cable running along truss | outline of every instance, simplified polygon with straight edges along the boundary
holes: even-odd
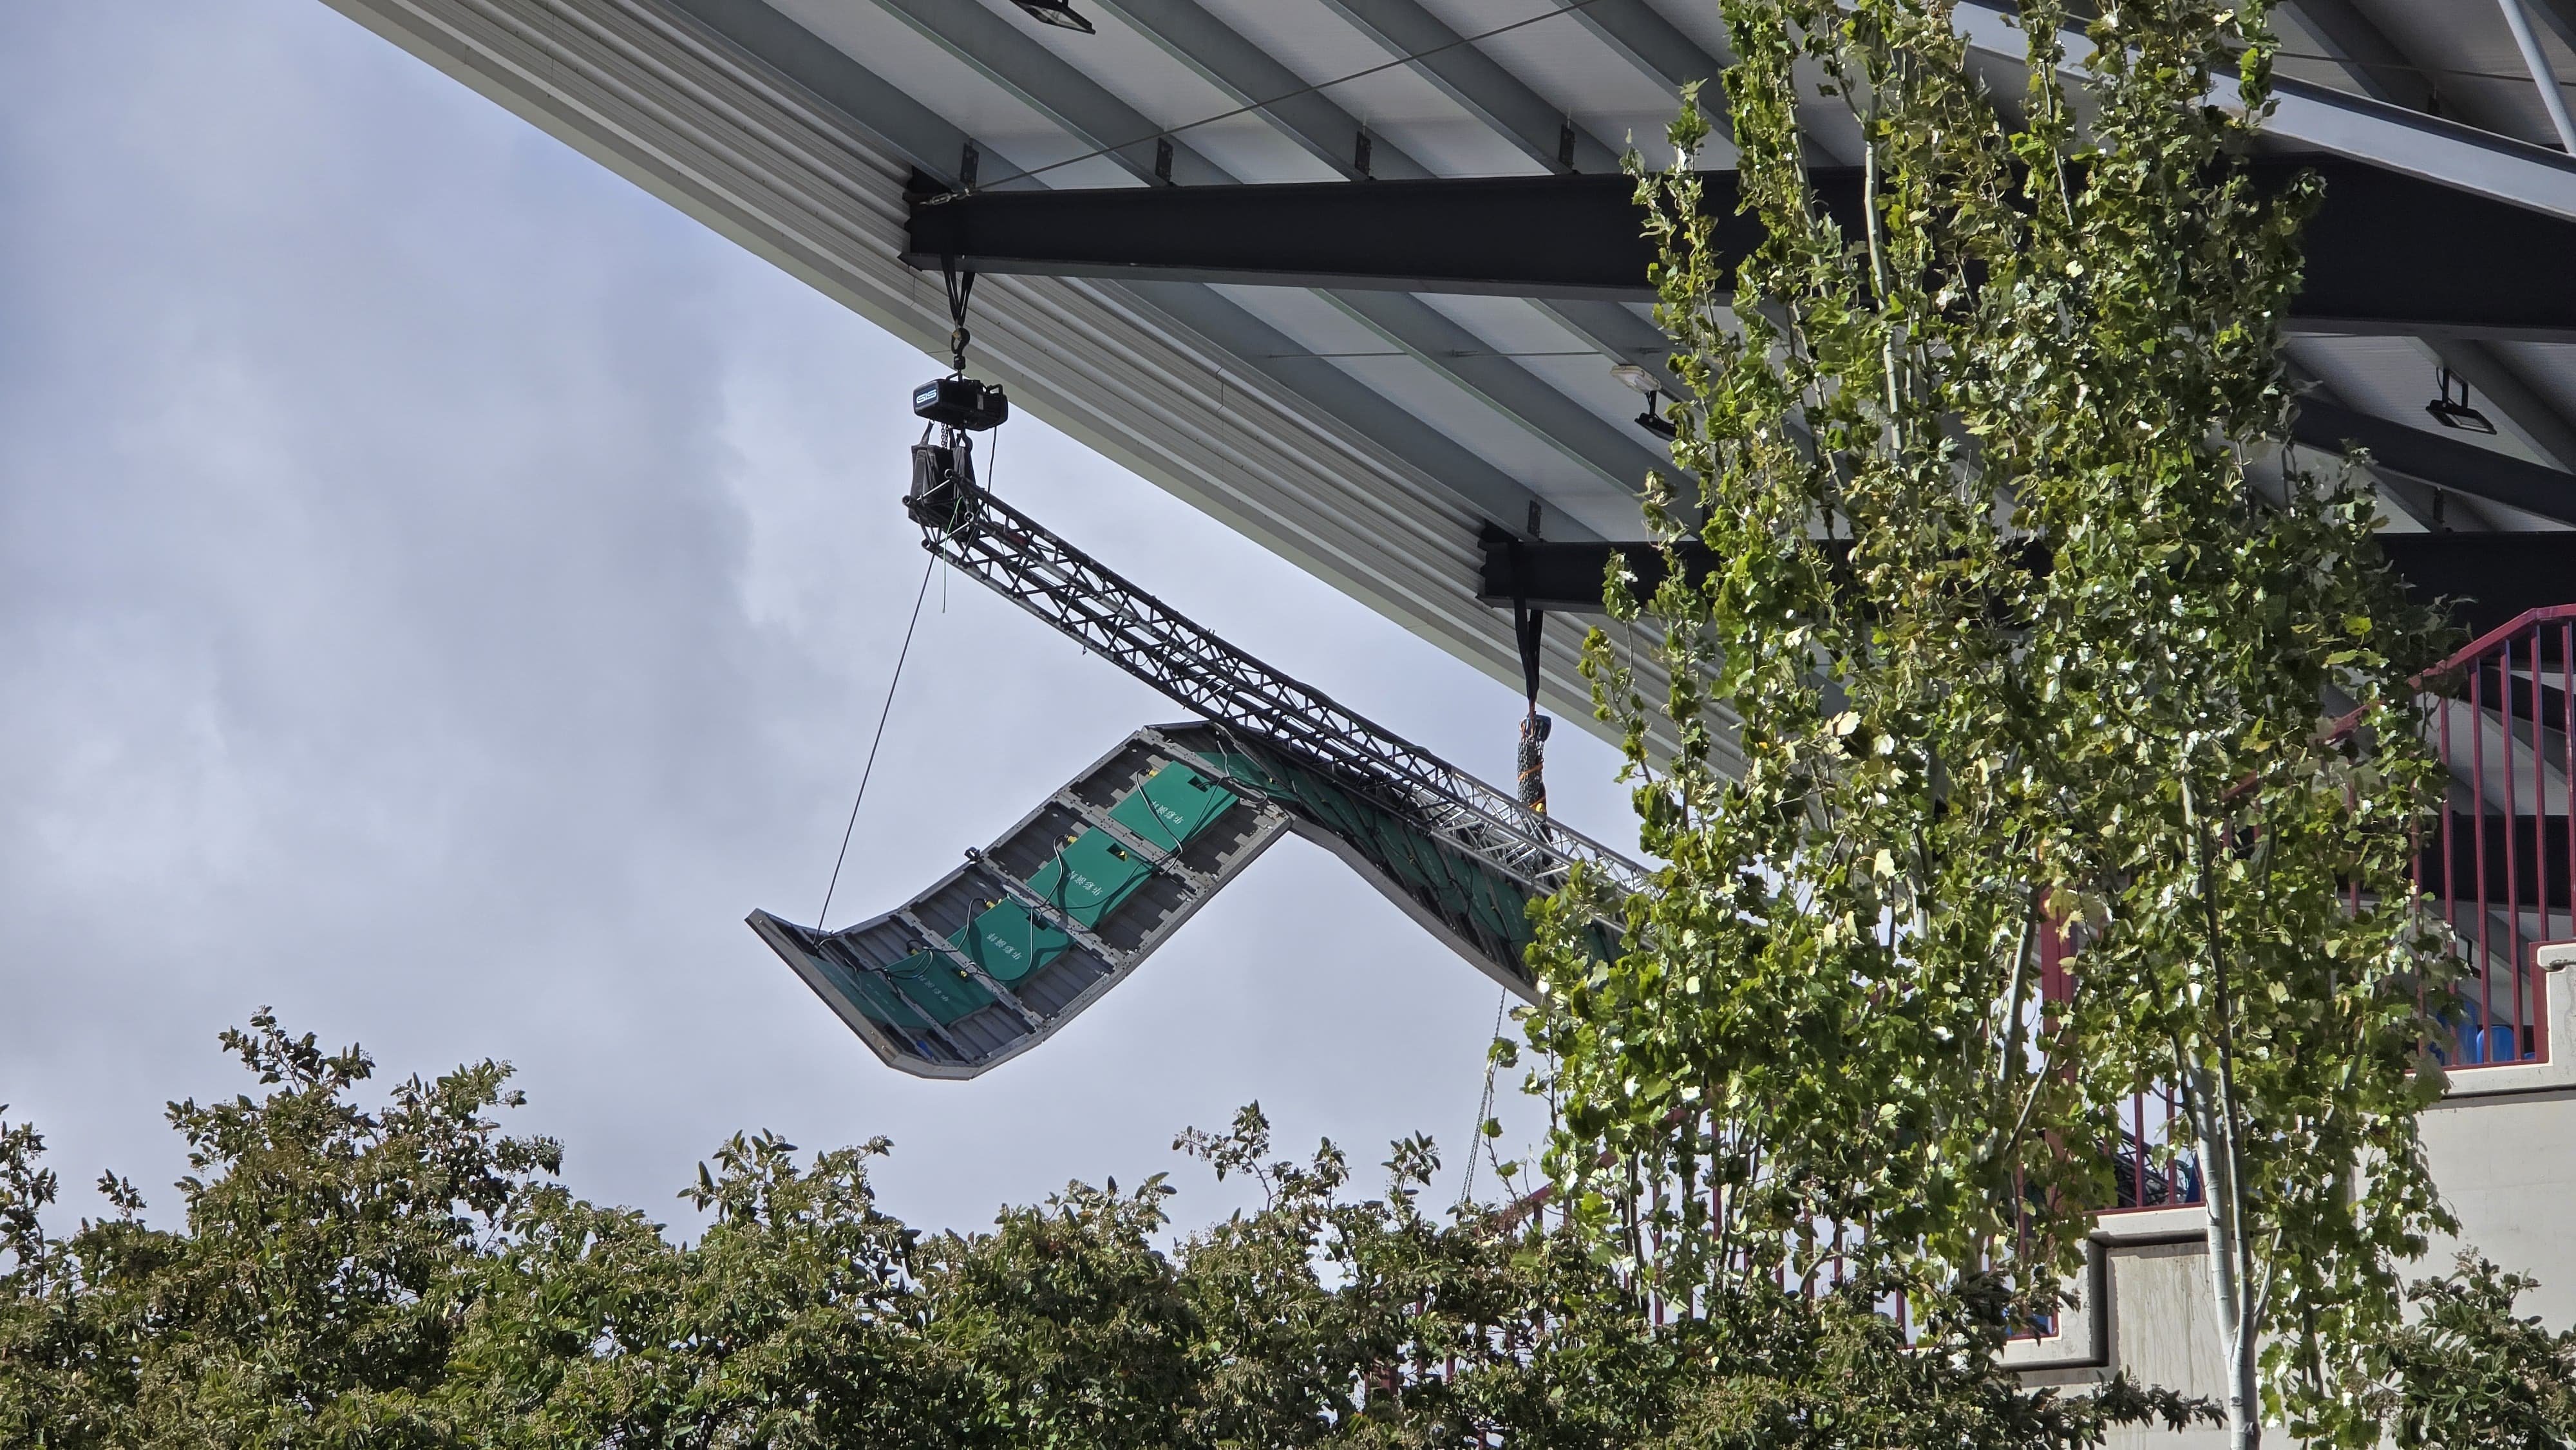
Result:
[[[1482,782],[1230,645],[974,483],[966,447],[917,446],[907,510],[924,529],[924,547],[1211,723],[1285,746],[1365,786],[1456,850],[1542,895],[1557,891],[1578,862],[1613,893],[1643,890],[1646,872],[1620,854],[1527,808],[1511,793]]]
[[[1201,719],[1139,731],[995,841],[902,906],[837,930],[802,926],[756,910],[749,923],[865,1043],[893,1067],[927,1077],[970,1078],[1037,1045],[1132,973],[1185,920],[1286,831],[1326,847],[1440,940],[1523,999],[1535,1000],[1528,903],[1563,887],[1581,865],[1605,894],[1585,933],[1593,953],[1615,953],[1619,932],[1610,901],[1642,883],[1641,868],[1234,649],[974,484],[968,440],[953,427],[916,448],[908,507],[932,552],[1198,713]]]

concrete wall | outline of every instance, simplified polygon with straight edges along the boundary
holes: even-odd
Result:
[[[2445,1100],[2424,1115],[2423,1131],[2431,1163],[2445,1200],[2461,1223],[2460,1240],[2435,1243],[2426,1260],[2431,1271],[2447,1271],[2456,1248],[2470,1245],[2508,1270],[2530,1274],[2542,1281],[2517,1307],[2556,1328],[2576,1324],[2576,969],[2576,943],[2539,948],[2548,998],[2548,1062],[2467,1069],[2454,1073]]]
[[[2461,1225],[2460,1239],[2435,1242],[2410,1277],[2446,1272],[2459,1245],[2473,1246],[2503,1267],[2542,1280],[2518,1307],[2556,1329],[2576,1323],[2576,969],[2576,943],[2539,948],[2547,997],[2549,1061],[2455,1071],[2443,1102],[2426,1113],[2422,1129],[2436,1181]],[[2217,1398],[2223,1394],[2219,1341],[2206,1270],[2205,1213],[2197,1207],[2106,1215],[2094,1237],[2094,1260],[2063,1333],[2049,1340],[2014,1347],[2007,1358],[2023,1368],[2025,1382],[2081,1388],[2124,1370],[2135,1380]],[[2216,1450],[2225,1443],[2220,1431],[2115,1433],[2111,1450]]]

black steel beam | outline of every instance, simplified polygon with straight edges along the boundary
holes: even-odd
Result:
[[[934,269],[948,256],[977,271],[1567,298],[1651,299],[1645,276],[1655,254],[1641,234],[1634,180],[1615,174],[1593,175],[1101,189],[925,196],[912,204],[905,261]],[[1738,256],[1760,241],[1759,225],[1735,214],[1738,193],[1732,172],[1708,174],[1709,208],[1719,216],[1718,245]],[[1817,171],[1818,183],[1858,234],[1858,171]]]
[[[1652,542],[1586,543],[1522,540],[1489,526],[1479,541],[1482,551],[1477,598],[1484,604],[1497,607],[1520,605],[1547,611],[1601,612],[1605,578],[1613,553],[1623,555],[1638,598],[1648,597],[1668,575],[1663,555]],[[1697,541],[1678,546],[1687,572],[1694,580],[1704,575],[1714,555]]]
[[[2530,609],[2576,602],[2576,531],[2525,533],[2383,533],[2379,543],[2413,596],[2426,603],[2448,599],[2454,621],[2475,636]],[[1507,608],[1516,601],[1547,611],[1599,612],[1604,574],[1614,550],[1624,555],[1641,599],[1667,577],[1663,556],[1648,543],[1565,543],[1521,541],[1492,530],[1484,538],[1478,597],[1487,604]],[[1690,542],[1682,548],[1683,564],[1693,577],[1703,576],[1713,559],[1706,547]]]
[[[2527,610],[2576,603],[2576,530],[2514,533],[2478,532],[2383,534],[2379,543],[2411,592],[2419,601],[2450,600],[2453,620],[2473,637],[2505,624]]]
[[[2392,473],[2435,487],[2515,508],[2555,522],[2576,525],[2576,474],[2524,461],[2498,451],[2312,398],[2302,402],[2292,432],[2300,443],[2336,453],[2355,446],[2369,451],[2372,470]]]
[[[933,269],[944,259],[983,272],[1567,298],[1650,299],[1646,270],[1653,260],[1629,178],[1586,175],[944,194],[925,178],[911,209],[905,261]],[[2324,176],[2327,199],[2307,232],[2306,283],[2291,312],[2294,328],[2321,332],[2434,334],[2576,340],[2576,223],[2359,163],[2336,160],[2264,160],[2256,168],[2282,177],[2305,166]],[[1739,214],[1733,173],[1707,172],[1707,207],[1717,218],[1716,246],[1737,259],[1760,241],[1759,225]],[[1847,167],[1814,170],[1819,195],[1853,235],[1860,234],[1860,174]]]

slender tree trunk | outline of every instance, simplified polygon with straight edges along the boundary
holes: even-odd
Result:
[[[2231,1096],[2207,1067],[2194,1064],[2187,1071],[2187,1107],[2192,1120],[2207,1212],[2207,1259],[2210,1289],[2226,1370],[2225,1406],[2230,1450],[2258,1450],[2261,1434],[2256,1327],[2244,1275],[2247,1235],[2239,1186],[2239,1164],[2228,1106]]]
[[[2207,934],[2210,1004],[2215,1019],[2208,1036],[2215,1063],[2185,1053],[2185,1041],[2176,1041],[2176,1058],[2195,1135],[2208,1218],[2207,1253],[2212,1296],[2227,1375],[2225,1405],[2231,1450],[2256,1450],[2261,1441],[2260,1404],[2257,1384],[2259,1312],[2250,1287],[2251,1260],[2242,1183],[2242,1160],[2232,1056],[2233,1015],[2213,858],[2215,842],[2199,817],[2189,779],[2181,783],[2181,805],[2193,833]]]

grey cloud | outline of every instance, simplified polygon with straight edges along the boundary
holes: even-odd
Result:
[[[1123,988],[1046,1049],[970,1085],[921,1083],[883,1070],[739,924],[754,904],[804,917],[818,896],[923,559],[893,502],[910,427],[901,394],[925,360],[311,0],[101,0],[0,9],[0,1101],[48,1128],[69,1181],[112,1163],[150,1185],[179,1171],[158,1104],[235,1087],[210,1038],[262,1001],[330,1040],[364,1039],[394,1073],[492,1054],[520,1065],[531,1127],[568,1137],[579,1189],[665,1213],[689,1163],[734,1127],[769,1125],[810,1146],[889,1132],[899,1148],[885,1179],[898,1212],[968,1223],[1075,1176],[1159,1170],[1172,1132],[1259,1095],[1294,1139],[1328,1132],[1360,1154],[1417,1127],[1463,1149],[1493,991],[1319,851],[1284,845]],[[879,909],[993,834],[1126,731],[1175,709],[961,580],[934,585],[834,915]],[[1004,441],[1000,486],[1225,632],[1484,774],[1508,772],[1515,697],[1034,422]],[[1562,814],[1609,832],[1625,820],[1604,747],[1565,731],[1551,771]]]

